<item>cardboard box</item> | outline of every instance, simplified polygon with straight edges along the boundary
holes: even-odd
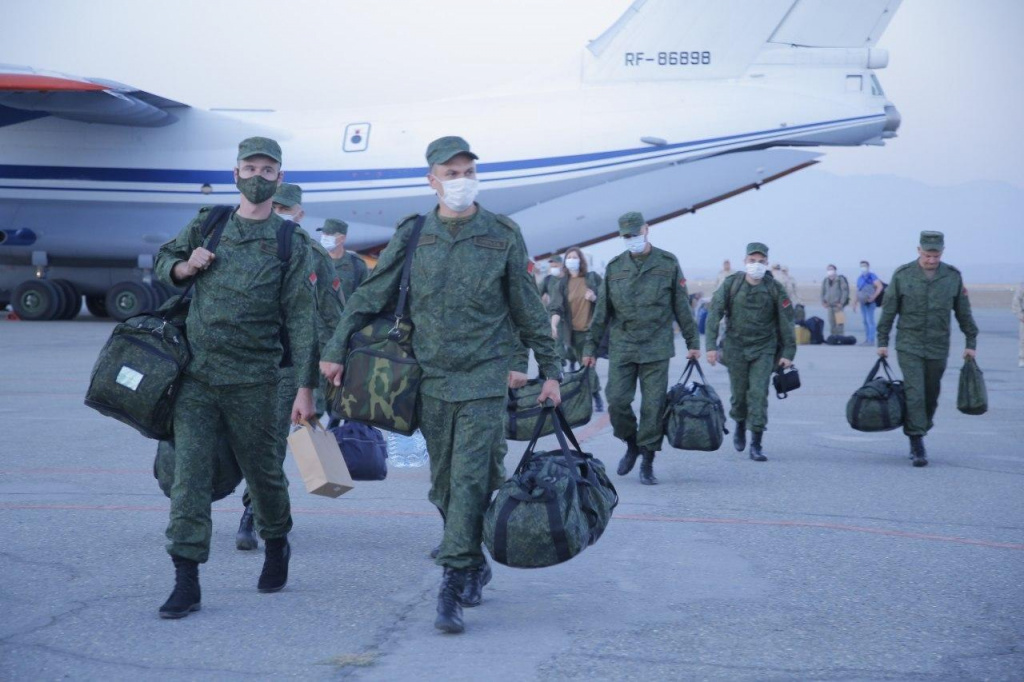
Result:
[[[355,487],[336,440],[332,434],[324,430],[320,423],[314,422],[313,426],[305,422],[288,436],[288,442],[297,466],[303,479],[307,492],[314,494],[336,498]]]

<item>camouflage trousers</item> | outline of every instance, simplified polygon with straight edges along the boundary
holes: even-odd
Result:
[[[936,411],[940,392],[941,380],[947,366],[947,359],[929,359],[910,353],[898,351],[898,361],[903,377],[903,383],[906,400],[906,409],[903,433],[909,436],[924,436],[933,427],[933,418]]]
[[[845,322],[837,322],[837,313],[842,312],[843,308],[829,306],[828,309],[829,335],[844,335],[845,327]]]
[[[428,498],[438,509],[445,520],[444,533],[436,563],[446,567],[467,568],[479,565],[485,561],[481,546],[483,518],[493,492],[504,479],[503,459],[507,449],[504,432],[506,398],[501,397],[451,402],[421,394],[420,427],[426,441],[430,459],[431,487]]]
[[[277,400],[277,410],[275,416],[274,423],[280,434],[280,441],[275,447],[274,453],[276,460],[282,468],[286,458],[287,440],[291,426],[291,413],[296,395],[295,369],[292,367],[278,369],[278,380],[276,392]],[[251,495],[247,484],[242,496],[243,506],[249,506],[251,502]]]
[[[572,353],[570,360],[577,363],[581,363],[583,356],[583,349],[588,337],[588,331],[580,331],[572,330],[570,338],[570,346]],[[600,392],[601,388],[600,380],[595,369],[590,373],[591,381],[591,393],[595,394]]]
[[[288,486],[278,453],[282,447],[283,435],[275,418],[278,413],[278,397],[274,384],[257,384],[210,386],[186,376],[175,405],[174,420],[176,458],[174,484],[171,489],[170,521],[166,531],[168,540],[167,551],[172,555],[200,562],[208,560],[212,529],[211,510],[214,452],[220,433],[225,434],[250,490],[254,514],[264,540],[286,536],[292,526]]]
[[[774,353],[761,354],[749,361],[739,353],[733,359],[730,355],[728,370],[730,381],[731,396],[730,400],[731,404],[730,416],[737,421],[744,421],[748,430],[755,432],[764,432],[767,426],[767,410],[769,383],[776,362]]]
[[[607,386],[605,390],[609,416],[615,437],[624,441],[635,435],[637,445],[649,451],[655,452],[661,449],[663,434],[663,416],[668,386],[669,359],[647,363],[616,362],[613,349],[610,354]],[[631,406],[639,380],[641,399],[639,424]]]

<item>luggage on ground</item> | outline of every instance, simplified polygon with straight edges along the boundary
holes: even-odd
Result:
[[[329,430],[336,440],[353,481],[373,481],[384,480],[387,475],[387,447],[382,433],[369,425],[355,421],[348,421]]]
[[[879,357],[862,386],[856,390],[848,401],[846,410],[847,420],[851,427],[858,431],[871,432],[892,430],[904,425],[906,402],[902,380],[894,379],[886,358]],[[884,372],[884,376],[878,376],[880,368]]]
[[[799,374],[797,368],[793,365],[787,368],[778,368],[772,378],[774,388],[778,399],[783,399],[787,398],[789,392],[800,388],[801,384]]]
[[[216,501],[224,498],[233,493],[243,479],[243,475],[228,441],[226,434],[222,433],[218,436],[218,441],[216,449],[217,454],[213,464],[213,475],[212,500]],[[173,441],[163,440],[158,443],[157,453],[154,460],[153,472],[159,486],[165,495],[169,498],[174,481],[176,454]]]
[[[796,304],[794,307],[794,321],[798,323],[804,322],[806,318],[806,310],[804,304]]]
[[[967,357],[961,370],[959,380],[959,386],[957,402],[957,407],[960,412],[970,415],[980,415],[986,413],[988,406],[987,390],[984,380],[983,373],[973,357]]]
[[[811,343],[811,332],[804,324],[798,323],[795,326],[795,337],[797,345],[806,345]]]
[[[567,561],[598,540],[609,522],[619,499],[601,461],[583,452],[559,409],[546,407],[536,426],[534,434],[513,476],[499,488],[484,516],[483,540],[494,560],[509,567],[532,568],[550,566]],[[547,419],[555,421],[554,431],[560,449],[544,452],[535,452],[536,443]]]
[[[816,345],[824,343],[824,322],[821,317],[813,316],[804,320],[804,324],[810,332],[811,336],[810,343]]]
[[[856,345],[856,338],[851,335],[831,335],[824,340],[827,345]]]
[[[664,432],[672,447],[685,450],[710,451],[718,450],[727,434],[726,419],[723,403],[712,386],[707,381],[698,361],[694,359],[690,359],[679,381],[668,391],[664,419]],[[695,368],[701,381],[689,381]]]
[[[540,422],[544,408],[537,401],[542,389],[543,379],[538,378],[528,381],[524,387],[516,389],[509,389],[507,407],[506,438],[510,440],[529,441],[533,436],[536,425]],[[589,423],[593,412],[591,377],[592,368],[584,367],[578,370],[564,374],[560,387],[562,402],[560,409],[570,427],[576,427]],[[548,420],[540,436],[549,435],[554,432],[554,419]]]

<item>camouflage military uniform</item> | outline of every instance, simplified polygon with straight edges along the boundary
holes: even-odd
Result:
[[[368,276],[368,267],[363,259],[354,253],[347,251],[341,258],[333,259],[333,264],[341,282],[341,290],[346,301],[355,290]]]
[[[299,386],[315,387],[315,305],[309,279],[308,251],[300,236],[293,236],[292,256],[287,264],[280,262],[277,249],[277,229],[283,222],[276,214],[261,222],[232,216],[226,226],[212,266],[198,276],[187,322],[188,337],[193,356],[176,404],[174,421],[176,457],[175,483],[171,491],[171,517],[167,532],[169,554],[204,563],[208,557],[211,530],[210,507],[212,488],[212,464],[217,431],[225,431],[253,496],[254,511],[264,539],[285,537],[292,525],[286,479],[276,455],[284,435],[278,427],[276,383],[282,351],[280,332],[283,323],[287,329]],[[200,231],[206,208],[177,237],[161,246],[154,270],[161,282],[176,284],[171,274],[176,262],[187,261],[194,249],[204,244]]]
[[[669,359],[674,356],[673,321],[677,322],[689,349],[699,349],[699,335],[690,307],[686,281],[675,255],[652,246],[646,255],[635,256],[627,252],[615,257],[607,266],[598,294],[594,316],[583,351],[583,355],[593,357],[606,329],[610,326],[608,382],[605,392],[615,437],[628,442],[634,438],[637,446],[651,453],[660,451],[663,437],[662,420],[668,383]],[[631,406],[639,379],[641,404],[639,424]]]
[[[883,309],[877,328],[877,347],[888,347],[893,323],[898,315],[896,345],[899,364],[903,375],[906,404],[904,433],[909,436],[924,436],[932,427],[940,390],[940,382],[946,368],[950,345],[950,310],[954,314],[965,337],[967,349],[976,349],[978,329],[972,316],[968,295],[959,270],[942,262],[931,279],[916,260],[897,268],[893,275],[883,301]]]
[[[557,377],[560,370],[546,312],[527,269],[527,255],[518,227],[510,220],[479,207],[471,217],[443,218],[436,209],[427,215],[413,258],[408,310],[415,328],[411,341],[422,371],[420,422],[430,455],[432,488],[428,496],[446,519],[444,536],[436,563],[456,569],[475,567],[485,562],[481,549],[482,519],[491,493],[500,480],[498,465],[505,452],[504,425],[508,375],[520,341],[534,350],[544,376]],[[349,337],[380,312],[394,307],[407,244],[415,219],[403,219],[372,273],[350,298],[335,334],[324,350],[323,360],[345,364]]]
[[[708,315],[705,339],[707,352],[719,350],[716,331],[721,320],[727,317],[725,339],[728,350],[725,354],[730,379],[731,395],[731,417],[738,422],[745,422],[748,429],[755,433],[762,433],[767,427],[767,399],[770,379],[780,357],[793,361],[796,350],[792,303],[783,286],[768,273],[759,284],[752,285],[747,281],[745,272],[738,272],[729,276],[714,294]],[[731,299],[727,310],[727,296]]]

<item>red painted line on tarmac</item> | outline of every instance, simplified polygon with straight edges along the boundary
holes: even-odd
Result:
[[[676,523],[810,528],[871,534],[898,538],[926,540],[993,548],[1024,551],[1024,544],[990,541],[967,538],[820,522],[785,520],[776,521],[734,518],[675,517],[619,514],[614,517],[619,520],[664,523]],[[151,512],[169,513],[169,506],[115,505],[26,504],[16,504],[0,503],[0,510],[26,511],[110,511]],[[298,515],[382,517],[436,517],[436,512],[372,510],[311,509],[293,508],[292,513]],[[213,512],[238,514],[242,508],[218,508]]]

